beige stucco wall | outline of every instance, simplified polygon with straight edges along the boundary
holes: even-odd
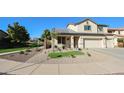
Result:
[[[78,44],[78,48],[84,48],[84,39],[101,39],[101,48],[106,48],[106,44],[105,46],[106,42],[105,44],[106,40],[104,36],[79,36]],[[74,36],[68,36],[66,37],[66,41],[68,37],[71,39],[67,42],[67,40],[65,45],[67,46],[65,47],[71,46],[69,47],[74,48]],[[114,45],[112,46],[113,48],[115,44],[116,46],[117,42],[116,43],[117,39],[113,36],[107,36],[108,41],[109,40],[113,40],[112,41]],[[63,44],[58,44],[57,39],[55,39],[55,45],[58,45],[56,46],[61,47],[62,45]],[[91,45],[92,47],[92,44]]]
[[[117,47],[118,46],[117,37],[115,35],[114,40],[114,46]]]
[[[120,31],[120,34],[123,35],[124,35],[124,31]]]
[[[58,41],[56,37],[56,40],[55,38],[51,38],[54,39],[54,44],[56,45],[58,45]],[[51,40],[51,44],[52,42],[53,43],[53,40]],[[52,44],[52,45],[53,45],[53,44]]]
[[[83,48],[83,42],[84,44],[83,39],[84,39],[83,36],[80,36],[78,42],[78,46],[79,48]]]
[[[118,31],[114,31],[111,33],[115,34],[118,34]]]
[[[80,32],[93,33],[97,33],[97,25],[94,23],[88,20],[78,25],[77,26],[77,31]],[[84,31],[84,27],[85,25],[90,25],[91,26],[91,30],[86,31],[85,29]],[[87,24],[87,23],[88,23],[89,24]]]
[[[108,27],[103,27],[103,31],[104,33],[108,33]]]
[[[102,32],[98,31],[98,29],[97,24],[96,24],[89,20],[86,21],[76,25],[70,24],[67,26],[67,28],[73,30],[77,32],[82,32],[86,33],[84,32],[89,33],[98,33],[96,32],[103,33],[107,33],[107,31],[108,27],[103,27],[103,31]],[[86,25],[90,25],[91,26],[91,30],[86,30],[88,31],[84,30],[84,26]]]
[[[115,31],[112,33],[119,35],[119,31]],[[124,31],[120,31],[120,35],[124,35]]]

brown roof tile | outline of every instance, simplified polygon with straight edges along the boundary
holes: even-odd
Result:
[[[108,31],[124,31],[124,28],[108,28]]]

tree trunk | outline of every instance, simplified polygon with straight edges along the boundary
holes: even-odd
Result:
[[[52,43],[53,53],[54,51],[54,46],[55,48],[54,42],[54,38],[52,38]]]
[[[45,37],[44,40],[44,48],[47,49],[47,41]]]

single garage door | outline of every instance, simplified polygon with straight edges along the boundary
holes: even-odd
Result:
[[[102,48],[102,40],[100,39],[85,39],[84,42],[84,47],[87,48]]]
[[[113,41],[114,40],[111,39],[107,40],[107,48],[113,48],[114,47],[113,42]]]

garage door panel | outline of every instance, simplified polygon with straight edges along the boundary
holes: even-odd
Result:
[[[113,40],[109,39],[111,40],[107,40],[107,48],[113,48],[114,47],[113,42]]]
[[[98,39],[85,39],[85,48],[102,48],[102,40]]]

